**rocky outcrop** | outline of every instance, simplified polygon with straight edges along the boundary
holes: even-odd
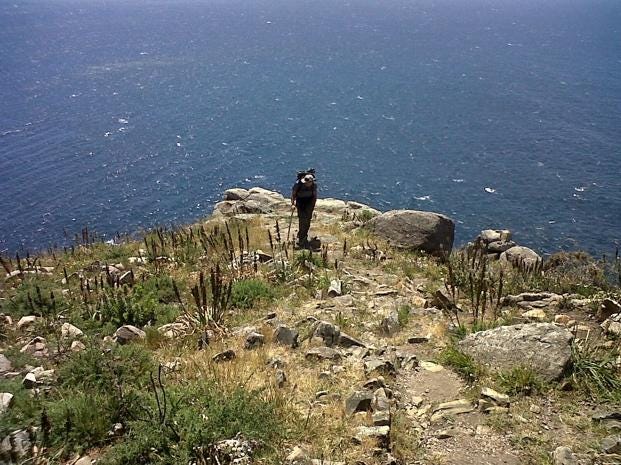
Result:
[[[409,210],[394,210],[382,214],[366,222],[365,227],[372,231],[377,235],[389,241],[391,245],[398,248],[416,251],[418,250],[441,256],[451,251],[453,246],[455,225],[451,219],[438,213]]]
[[[234,216],[244,214],[263,214],[288,213],[290,208],[290,202],[288,198],[277,192],[258,187],[254,187],[250,189],[234,188],[226,190],[223,196],[223,200],[215,205],[214,210],[214,215]],[[368,215],[378,215],[380,212],[366,205],[356,202],[351,202],[330,198],[320,198],[317,202],[315,210],[322,213],[335,216],[340,216],[346,211],[357,214],[364,212]]]
[[[571,342],[574,335],[565,329],[549,323],[534,323],[500,327],[490,330],[471,334],[459,343],[460,349],[480,363],[486,364],[493,370],[505,371],[520,366],[525,366],[532,369],[540,378],[546,381],[554,380],[560,377],[571,359]]]

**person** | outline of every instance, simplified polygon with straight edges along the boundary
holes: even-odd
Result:
[[[299,173],[298,178],[292,188],[291,203],[291,207],[297,209],[299,226],[297,238],[297,245],[301,248],[305,248],[309,247],[308,234],[313,213],[317,199],[317,188],[316,179],[314,175],[314,170],[307,170],[309,171]]]

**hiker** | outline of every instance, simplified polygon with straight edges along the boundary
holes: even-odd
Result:
[[[297,238],[297,243],[298,247],[303,248],[309,247],[308,234],[313,213],[317,198],[317,188],[314,170],[310,169],[304,172],[299,172],[297,179],[292,189],[291,202],[291,206],[297,209],[299,228]]]

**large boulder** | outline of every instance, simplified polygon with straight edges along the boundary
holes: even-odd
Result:
[[[441,214],[430,212],[407,210],[395,210],[384,213],[373,218],[365,224],[365,228],[372,230],[375,234],[389,241],[394,247],[412,250],[421,250],[434,255],[443,255],[450,252],[453,246],[455,225],[451,219]]]
[[[534,323],[499,327],[493,329],[472,334],[459,343],[460,349],[480,363],[487,365],[493,370],[504,371],[520,366],[531,368],[543,381],[551,381],[559,378],[571,360],[571,344],[573,337],[572,333],[565,329],[550,323]]]
[[[513,265],[518,265],[521,263],[530,266],[534,265],[542,260],[542,259],[536,252],[531,249],[527,247],[521,246],[514,246],[504,251],[500,256],[500,262],[507,262]]]

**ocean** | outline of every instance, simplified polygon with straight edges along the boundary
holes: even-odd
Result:
[[[313,166],[317,171],[321,196],[358,200],[382,210],[405,208],[442,212],[456,221],[456,244],[463,244],[485,228],[511,228],[516,241],[543,253],[580,249],[596,254],[612,253],[621,240],[621,2],[614,0],[195,0],[3,0],[0,5],[0,252],[7,254],[61,244],[86,225],[109,239],[116,233],[190,223],[208,215],[226,188],[260,186],[288,195],[297,170]]]

